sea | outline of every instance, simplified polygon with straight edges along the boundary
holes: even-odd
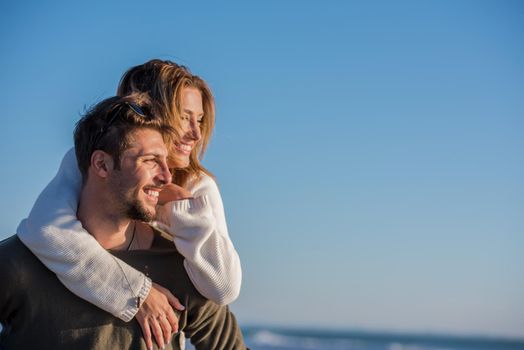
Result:
[[[442,335],[386,333],[357,331],[331,331],[261,327],[242,328],[246,343],[251,350],[355,350],[518,350],[524,350],[524,339],[517,339],[489,337],[446,336]]]
[[[369,332],[304,330],[264,327],[243,327],[242,330],[246,344],[250,350],[524,350],[524,339],[508,338],[452,336]],[[186,350],[195,350],[188,340],[186,344]],[[0,324],[0,332],[2,328]]]

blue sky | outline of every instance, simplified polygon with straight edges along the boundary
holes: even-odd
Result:
[[[241,323],[491,335],[524,336],[524,71],[524,5],[519,1],[487,1],[228,1],[224,2],[126,1],[73,3],[69,1],[4,3],[0,5],[1,76],[0,95],[3,117],[0,218],[0,237],[11,235],[40,192],[54,174],[62,156],[72,144],[72,128],[85,107],[113,94],[125,69],[157,57],[181,62],[210,83],[217,101],[217,127],[204,163],[217,176],[224,200],[231,235],[242,258],[244,277],[242,294],[233,307]]]

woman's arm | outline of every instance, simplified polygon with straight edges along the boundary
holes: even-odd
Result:
[[[131,320],[138,311],[137,298],[145,300],[151,288],[151,280],[141,273],[115,257],[102,248],[94,238],[83,228],[76,215],[81,184],[81,178],[73,148],[66,153],[57,174],[40,195],[34,205],[28,218],[23,220],[18,227],[17,233],[22,241],[41,261],[45,266],[55,273],[62,283],[74,294],[125,321]]]
[[[239,296],[242,275],[239,257],[229,237],[221,196],[215,181],[204,173],[199,182],[190,189],[194,198],[169,202],[160,208],[157,215],[157,220],[153,225],[173,235],[175,244],[178,250],[185,258],[184,263],[187,273],[198,291],[205,297],[219,304],[229,304]]]

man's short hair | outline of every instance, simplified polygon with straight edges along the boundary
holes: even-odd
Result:
[[[130,145],[129,135],[133,131],[140,128],[147,128],[159,131],[167,145],[170,145],[173,132],[172,127],[168,126],[158,115],[158,109],[145,93],[135,93],[122,97],[118,96],[107,98],[89,109],[85,115],[77,122],[74,133],[75,150],[79,168],[84,182],[87,178],[88,171],[91,161],[91,156],[95,150],[101,150],[111,155],[116,169],[120,169],[120,156]]]

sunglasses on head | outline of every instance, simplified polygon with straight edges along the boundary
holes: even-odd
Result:
[[[109,117],[108,122],[103,125],[102,126],[94,139],[93,145],[96,146],[102,137],[104,135],[120,114],[123,108],[127,108],[131,109],[134,113],[143,118],[148,120],[152,118],[145,114],[139,106],[134,103],[129,102],[125,101],[126,102],[121,102],[114,106],[112,110],[108,113]]]

